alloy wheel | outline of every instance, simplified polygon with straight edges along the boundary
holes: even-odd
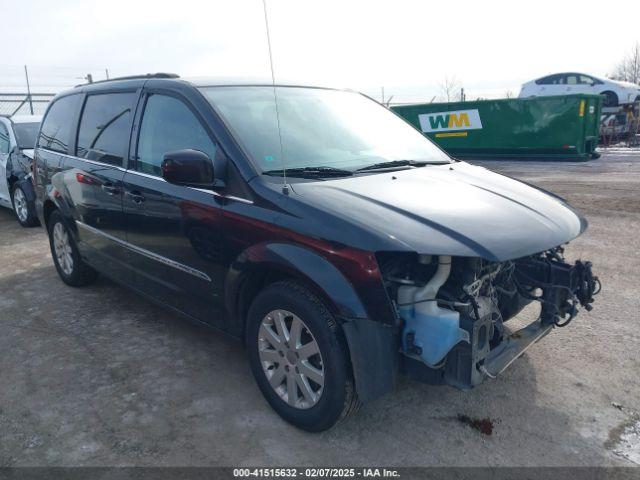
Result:
[[[18,217],[21,222],[26,222],[28,218],[29,212],[28,214],[27,202],[26,198],[21,188],[16,188],[14,195],[14,206],[16,213]]]
[[[59,266],[66,275],[72,275],[74,263],[73,261],[72,250],[68,233],[62,223],[59,222],[55,224],[53,231],[53,241],[56,258]]]
[[[271,387],[289,406],[300,409],[307,409],[315,406],[322,396],[325,378],[324,366],[318,343],[305,323],[296,315],[288,311],[279,309],[269,312],[262,320],[258,334],[258,351],[261,365]]]

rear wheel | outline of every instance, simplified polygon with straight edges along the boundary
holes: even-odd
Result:
[[[316,296],[297,283],[286,281],[273,284],[265,288],[254,300],[248,313],[247,342],[252,370],[261,391],[274,410],[285,420],[302,429],[309,431],[321,431],[329,428],[355,411],[359,406],[345,346],[339,337],[339,330],[334,317]]]
[[[12,194],[12,200],[14,213],[19,223],[24,227],[31,227],[37,225],[38,223],[37,217],[33,213],[33,207],[29,205],[26,194],[20,185],[17,183],[13,185]]]
[[[618,98],[616,94],[614,92],[610,91],[606,91],[601,94],[603,97],[603,106],[606,107],[614,107],[618,105]]]
[[[71,286],[78,287],[90,284],[97,278],[97,272],[87,265],[81,258],[79,252],[70,232],[59,211],[55,211],[49,216],[48,227],[50,246],[55,267],[61,279],[67,284]]]

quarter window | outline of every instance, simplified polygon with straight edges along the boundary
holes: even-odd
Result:
[[[169,152],[184,149],[194,149],[204,152],[213,160],[216,149],[215,145],[198,119],[185,103],[173,97],[159,94],[153,94],[148,98],[142,120],[138,146],[137,170],[141,172],[161,176],[161,165],[164,155]]]
[[[78,135],[77,156],[83,158],[117,166],[122,166],[127,155],[129,142],[132,113],[135,107],[136,93],[112,93],[92,95],[88,96],[84,107]]]
[[[10,148],[10,142],[8,130],[4,124],[0,123],[0,153],[8,153]]]
[[[57,100],[51,105],[45,118],[39,135],[38,146],[46,148],[58,152],[67,153],[73,130],[73,124],[80,97],[79,95],[68,95]]]

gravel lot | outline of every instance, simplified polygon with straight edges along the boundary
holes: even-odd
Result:
[[[75,290],[58,281],[43,229],[22,229],[7,209],[0,209],[0,387],[0,466],[53,465],[226,465],[360,465],[416,466],[421,465],[546,465],[640,465],[640,441],[634,444],[633,428],[640,425],[640,152],[615,151],[589,163],[483,162],[486,167],[531,182],[563,196],[588,217],[591,228],[568,247],[567,257],[592,260],[604,286],[591,313],[582,312],[569,327],[555,330],[497,379],[468,392],[402,381],[395,392],[364,407],[358,415],[333,430],[309,435],[286,424],[267,406],[253,380],[242,345],[221,335],[190,324],[103,278],[89,288]],[[491,419],[493,435],[486,435],[457,419],[461,414],[473,419]]]

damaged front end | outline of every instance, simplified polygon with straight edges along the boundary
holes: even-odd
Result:
[[[590,262],[577,261],[572,265],[564,261],[562,248],[558,247],[538,254],[503,262],[492,262],[477,258],[404,254],[380,254],[378,259],[386,287],[397,308],[401,323],[401,347],[404,371],[420,380],[436,384],[446,383],[461,388],[469,388],[479,384],[487,377],[494,378],[555,326],[562,327],[568,325],[577,313],[579,305],[590,311],[593,298],[600,290],[600,282],[592,272]],[[540,302],[540,313],[537,319],[525,327],[513,332],[505,324],[531,302]]]

